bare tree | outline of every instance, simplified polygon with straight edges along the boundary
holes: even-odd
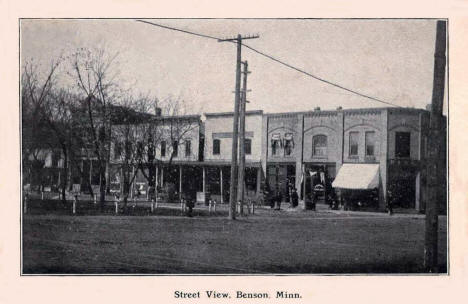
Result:
[[[68,73],[72,78],[75,81],[77,92],[82,98],[81,108],[82,112],[77,116],[81,125],[84,148],[89,149],[97,160],[99,175],[100,206],[102,208],[104,204],[108,177],[107,173],[110,154],[110,142],[112,101],[118,98],[120,90],[116,82],[118,74],[112,68],[118,55],[117,53],[110,55],[103,49],[91,50],[81,48],[70,57],[71,70]]]
[[[44,148],[48,143],[52,145],[49,138],[47,129],[45,128],[43,111],[45,102],[49,98],[55,83],[55,78],[57,70],[61,62],[61,58],[51,63],[50,67],[42,80],[38,67],[32,60],[25,63],[23,69],[21,79],[21,99],[22,103],[21,107],[22,119],[22,149],[23,171],[28,173],[28,178],[32,183],[36,174],[36,179],[42,183],[42,179],[40,175],[45,162],[43,158],[44,154]]]

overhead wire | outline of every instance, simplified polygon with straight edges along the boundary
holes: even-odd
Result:
[[[285,62],[265,53],[254,48],[244,43],[242,45],[248,49],[275,62],[301,73],[313,78],[317,80],[340,89],[374,101],[388,105],[403,108],[401,106],[364,94],[352,89],[350,89],[338,84],[317,76],[301,69],[293,66]],[[219,41],[221,38],[203,34],[164,25],[139,19],[135,21],[148,24],[170,30],[172,30],[188,34],[194,35],[199,37],[211,39]],[[235,41],[227,41],[229,42],[236,43]]]

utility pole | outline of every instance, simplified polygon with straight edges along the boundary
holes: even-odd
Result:
[[[442,115],[444,92],[445,78],[446,54],[446,21],[437,21],[437,28],[435,48],[434,73],[432,100],[430,119],[430,126],[428,142],[428,157],[427,161],[428,189],[428,199],[426,204],[425,227],[425,234],[424,267],[429,272],[438,272],[438,259],[437,261],[438,249],[438,191],[440,191],[440,163],[439,158],[441,141],[440,143],[443,116]]]
[[[258,35],[252,36],[242,37],[239,33],[236,38],[220,39],[219,38],[218,42],[227,42],[225,41],[234,42],[234,40],[237,45],[237,51],[236,74],[235,101],[234,109],[233,126],[232,151],[231,169],[230,186],[230,198],[229,219],[234,220],[236,216],[237,187],[238,169],[237,165],[238,147],[238,130],[239,114],[241,70],[241,52],[242,40],[247,39],[254,39],[259,37]]]
[[[243,77],[244,75],[243,81],[242,96],[240,104],[239,130],[240,134],[239,138],[240,146],[239,164],[238,181],[238,199],[240,202],[240,215],[243,215],[244,196],[245,192],[244,188],[245,184],[244,182],[245,180],[245,117],[247,98],[247,77],[250,72],[248,70],[248,61],[241,62],[244,66]]]

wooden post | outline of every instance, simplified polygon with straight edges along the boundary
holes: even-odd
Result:
[[[240,95],[241,66],[241,48],[242,42],[241,35],[238,35],[237,40],[237,54],[236,75],[235,98],[233,121],[232,152],[231,150],[232,158],[231,163],[230,202],[229,215],[229,219],[234,220],[236,217],[237,189],[238,167],[237,159],[238,155],[238,127]]]
[[[76,214],[76,207],[78,199],[78,197],[76,194],[74,197],[72,208],[72,214]]]
[[[183,176],[182,169],[182,165],[179,165],[179,200],[182,201],[182,174]]]
[[[206,167],[202,167],[202,191],[204,194],[205,196],[206,190]]]
[[[233,42],[235,41],[237,45],[236,75],[235,86],[235,99],[233,121],[232,151],[231,170],[230,194],[230,198],[229,219],[234,220],[236,217],[237,189],[238,168],[237,164],[238,150],[238,134],[239,112],[239,107],[241,95],[240,89],[241,75],[241,57],[242,39],[254,39],[259,37],[258,35],[246,37],[243,37],[239,34],[236,38],[224,39],[219,39],[218,42],[228,41]]]
[[[430,127],[428,141],[428,159],[427,163],[428,183],[428,197],[426,205],[425,238],[424,263],[425,269],[429,272],[438,272],[438,202],[437,198],[440,185],[439,159],[440,151],[440,141],[441,135],[443,102],[445,81],[446,51],[446,21],[437,21],[437,28],[435,49],[434,74],[431,112],[430,119]]]
[[[161,167],[161,187],[164,187],[164,167]]]
[[[223,184],[223,171],[221,166],[220,168],[220,188],[221,200],[221,204],[225,203],[224,202],[224,198],[223,195],[224,197]]]
[[[24,211],[25,215],[27,212],[27,208],[28,200],[29,196],[27,192],[24,197],[23,203]]]
[[[155,188],[155,197],[156,197],[158,186],[159,169],[158,166],[155,165],[155,186],[154,184]]]
[[[237,195],[240,202],[240,215],[243,215],[244,196],[245,192],[244,190],[245,186],[245,113],[246,107],[247,85],[248,66],[248,62],[242,62],[244,66],[244,71],[242,72],[244,75],[242,92],[240,100],[239,111],[239,158],[238,181],[238,193]]]

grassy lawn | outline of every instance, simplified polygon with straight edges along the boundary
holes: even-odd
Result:
[[[420,216],[402,215],[389,216],[385,214],[310,212],[293,212],[266,210],[259,210],[256,214],[233,221],[228,220],[223,210],[213,217],[195,209],[195,216],[191,218],[181,216],[179,211],[160,208],[158,215],[146,216],[83,215],[79,216],[51,214],[28,214],[23,217],[23,273],[84,273],[88,274],[113,273],[181,274],[186,273],[214,274],[227,273],[239,274],[278,273],[404,273],[421,272],[424,247],[424,218]],[[442,272],[447,271],[446,260],[446,217],[440,217],[439,260]]]

